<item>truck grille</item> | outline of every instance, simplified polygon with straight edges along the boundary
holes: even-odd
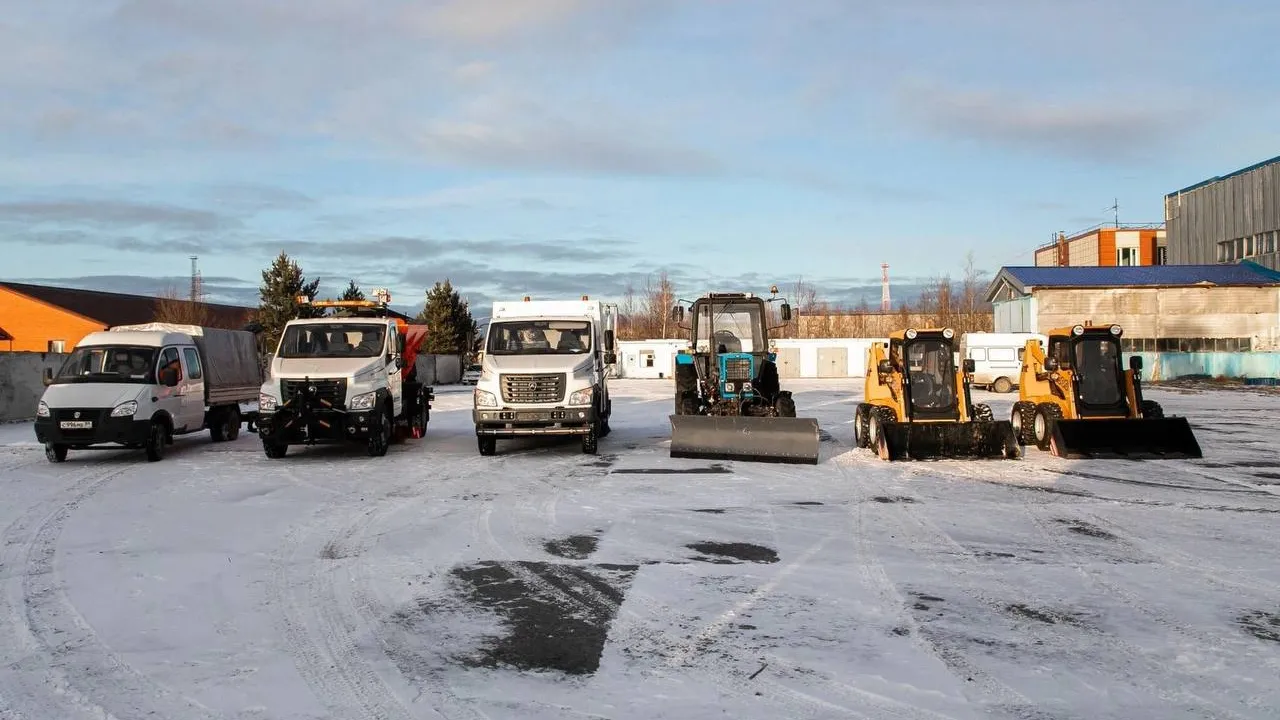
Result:
[[[725,360],[725,375],[724,380],[741,380],[750,381],[752,378],[752,361],[747,358],[731,358]]]
[[[566,380],[564,374],[516,374],[514,375],[503,375],[501,379],[501,391],[504,402],[513,403],[546,403],[559,402],[564,399]]]
[[[110,415],[111,409],[93,408],[60,408],[51,410],[52,418],[57,426],[60,433],[65,440],[72,440],[80,439],[91,440],[97,430]],[[92,427],[87,429],[60,428],[61,421],[92,421]]]
[[[315,398],[324,400],[335,405],[342,406],[345,397],[346,385],[346,378],[339,379],[286,379],[281,381],[282,397],[282,402],[287,402],[299,395],[304,395],[309,386],[316,387]]]

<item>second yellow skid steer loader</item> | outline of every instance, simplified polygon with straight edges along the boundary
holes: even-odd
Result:
[[[996,421],[989,405],[972,403],[970,388],[974,360],[966,359],[961,369],[956,368],[955,332],[949,328],[939,329],[906,329],[892,333],[887,347],[884,343],[873,343],[869,349],[863,400],[855,410],[855,443],[857,447],[873,449],[884,460],[959,458],[1016,459],[1022,455],[1022,447],[1010,421]]]

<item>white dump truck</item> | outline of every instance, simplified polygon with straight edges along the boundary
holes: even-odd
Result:
[[[252,421],[254,413],[241,410],[257,399],[261,376],[255,338],[252,332],[189,325],[153,323],[115,327],[90,334],[81,340],[56,373],[47,369],[44,379],[46,387],[38,405],[34,432],[51,462],[64,462],[70,449],[107,449],[120,446],[145,450],[149,461],[159,461],[175,437],[208,429],[213,442],[237,439],[243,421]]]
[[[326,317],[290,320],[285,326],[259,394],[258,432],[267,458],[285,458],[290,444],[349,443],[364,445],[369,456],[385,456],[393,439],[407,437],[422,438],[428,426],[433,389],[418,382],[415,364],[418,349],[426,337],[427,326],[409,324],[389,313],[390,294],[384,289],[375,290],[375,301],[316,301],[308,304],[333,311]]]
[[[531,436],[581,436],[583,453],[596,454],[598,440],[610,432],[611,403],[608,382],[617,362],[615,335],[618,307],[582,296],[579,300],[535,301],[526,296],[522,301],[495,301],[487,330],[480,375],[473,393],[473,415],[480,455],[494,455],[498,439]]]

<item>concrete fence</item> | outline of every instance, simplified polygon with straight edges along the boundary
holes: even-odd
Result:
[[[42,380],[44,369],[49,368],[56,371],[66,358],[66,354],[27,352],[0,352],[0,422],[34,419],[38,402],[45,389]]]
[[[1267,379],[1280,378],[1280,352],[1139,352],[1131,354],[1143,357],[1142,377],[1148,381],[1162,381],[1190,377],[1199,377],[1237,379]]]

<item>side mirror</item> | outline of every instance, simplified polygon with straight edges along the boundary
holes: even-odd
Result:
[[[615,347],[615,334],[613,330],[606,330],[604,334],[605,338],[605,342],[606,348],[611,349]],[[611,363],[613,361],[606,361]]]
[[[43,384],[46,386],[52,384],[53,378],[53,370],[50,368],[45,368],[43,372]]]
[[[1138,355],[1131,355],[1129,359],[1129,365],[1131,370],[1137,371],[1141,371],[1143,367],[1143,358]]]
[[[784,302],[780,307],[780,311],[781,317],[784,322],[789,322],[792,318],[792,310],[790,305]]]
[[[674,321],[678,323],[683,321],[684,317],[684,310],[683,306],[677,305],[672,308],[670,317]]]
[[[605,365],[612,365],[616,364],[617,360],[616,354],[612,352],[605,352],[603,358]]]
[[[965,358],[962,363],[963,371],[966,373],[971,374],[975,372],[976,368],[976,364],[974,359],[970,358]]]
[[[877,371],[881,374],[891,374],[893,370],[892,364],[889,360],[885,359],[884,360],[880,360],[877,366]]]
[[[1046,370],[1052,372],[1058,370],[1059,366],[1058,362],[1056,358],[1050,357],[1045,360],[1044,365]]]
[[[177,371],[171,368],[166,368],[159,371],[158,378],[160,384],[166,387],[175,387],[178,383],[178,376]]]

